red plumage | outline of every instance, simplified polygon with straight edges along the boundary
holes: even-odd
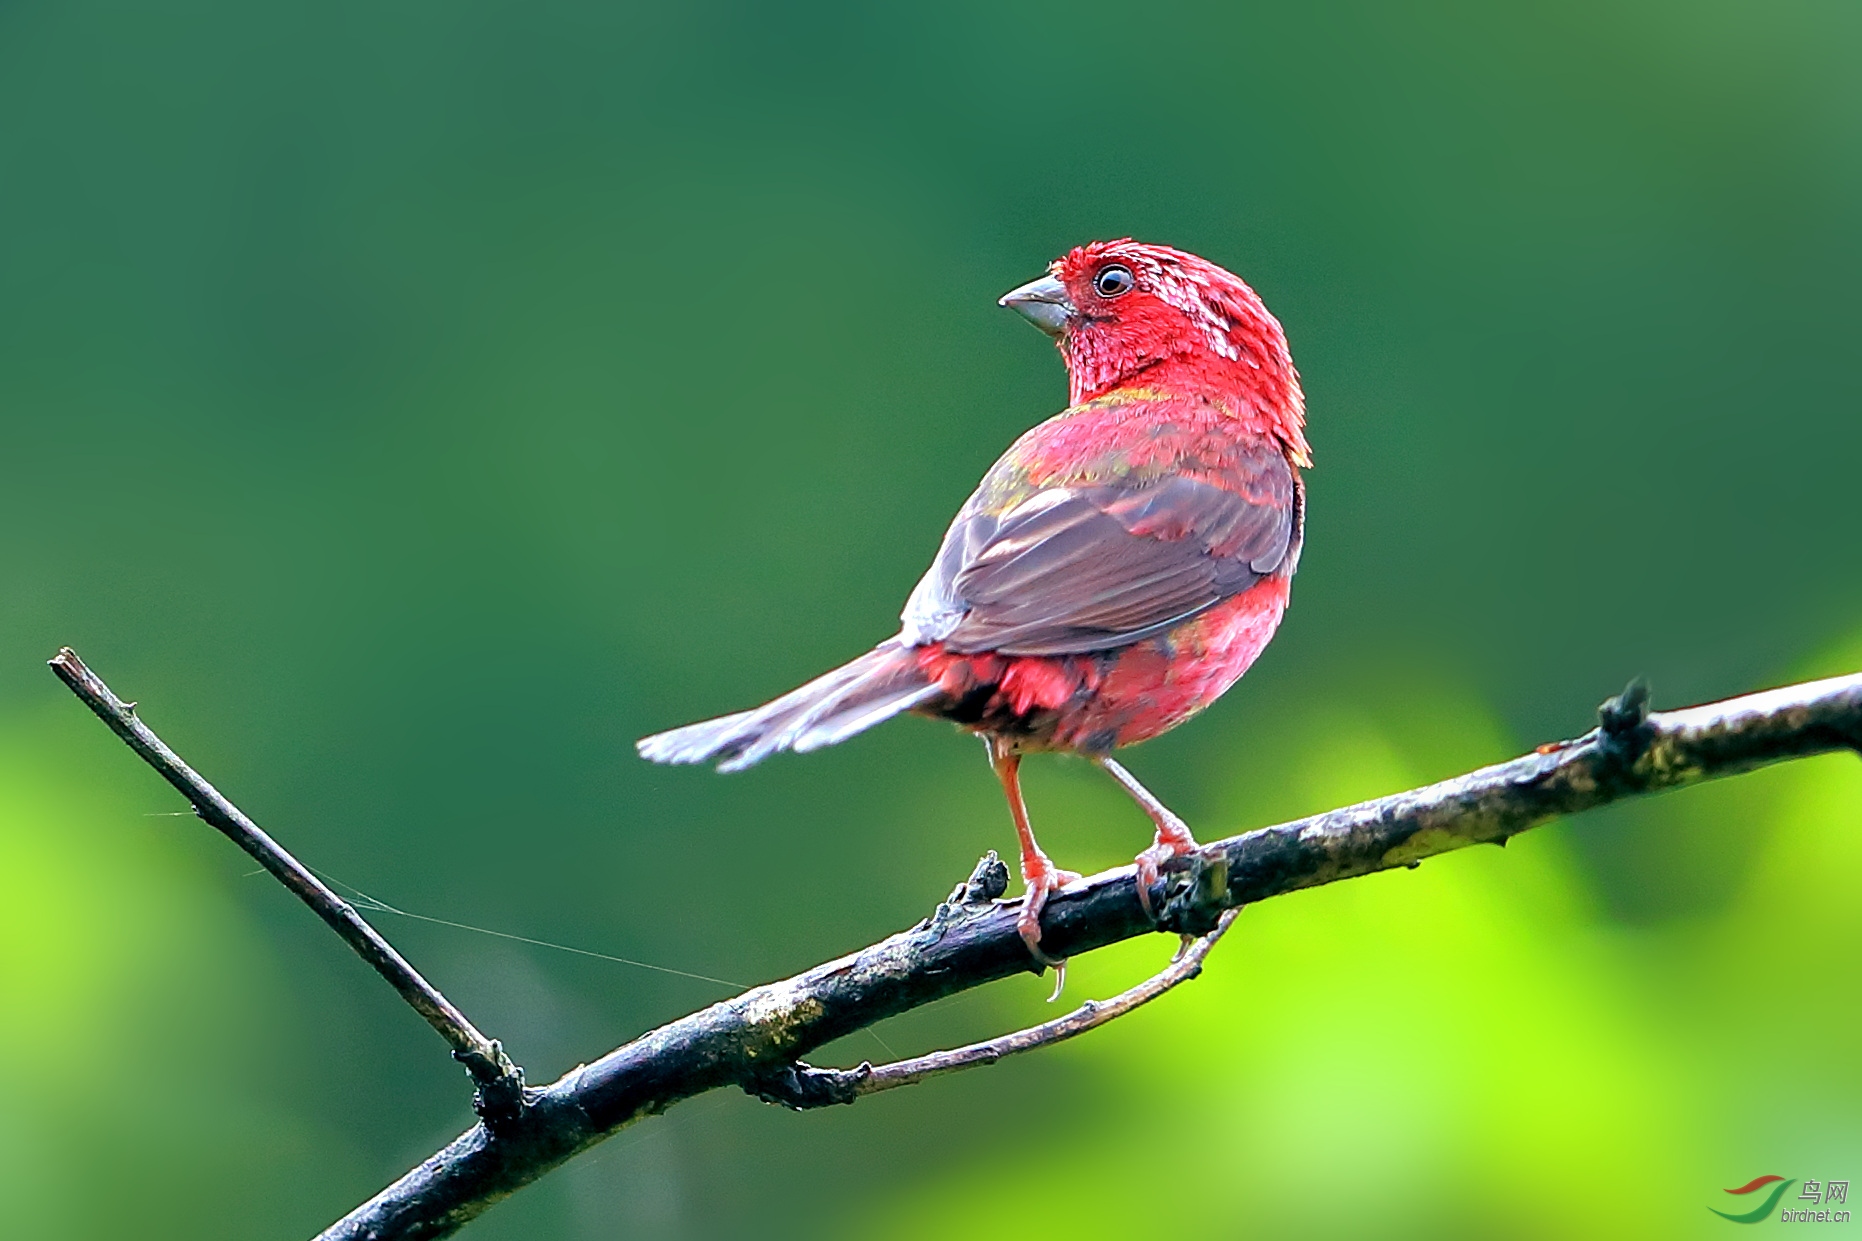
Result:
[[[852,662],[762,707],[643,739],[641,755],[662,763],[714,761],[733,771],[784,749],[804,751],[835,743],[904,710],[948,719],[985,737],[1019,832],[1027,894],[1020,927],[1038,959],[1039,913],[1049,892],[1077,876],[1055,868],[1035,843],[1020,795],[1017,764],[1025,751],[1080,752],[1113,774],[1157,824],[1156,842],[1138,858],[1140,898],[1148,909],[1159,863],[1196,847],[1186,827],[1109,756],[1114,749],[1159,735],[1201,711],[1246,672],[1279,624],[1299,555],[1304,513],[1299,468],[1310,465],[1299,382],[1280,325],[1241,279],[1195,255],[1127,239],[1077,248],[1051,266],[1049,275],[1001,299],[1055,337],[1070,372],[1071,405],[1011,445],[960,510],[927,574],[906,602],[901,633]]]

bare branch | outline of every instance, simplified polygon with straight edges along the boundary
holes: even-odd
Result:
[[[1845,747],[1862,752],[1862,674],[1787,687],[1683,710],[1649,714],[1646,689],[1636,685],[1600,708],[1601,726],[1583,736],[1447,781],[1218,841],[1168,867],[1150,897],[1159,923],[1144,916],[1131,865],[1090,876],[1052,895],[1043,917],[1043,947],[1066,958],[1159,929],[1202,936],[1220,928],[1228,910],[1284,893],[1421,861],[1475,843],[1497,843],[1558,816]],[[753,1091],[822,1071],[796,1065],[798,1058],[832,1040],[925,1004],[1017,973],[1040,972],[1015,929],[1019,901],[996,903],[1002,879],[979,874],[921,924],[871,947],[671,1022],[525,1096],[527,1105],[496,1124],[480,1123],[322,1234],[324,1241],[444,1237],[508,1194],[627,1125],[703,1092],[733,1084]],[[53,666],[113,729],[195,802],[197,809],[303,896],[372,963],[383,952],[432,999],[444,1004],[371,929],[186,768],[65,651]],[[1077,1013],[1003,1040],[872,1070],[897,1085],[1075,1034],[1102,1022]],[[1176,984],[1169,969],[1126,996]],[[401,990],[403,977],[376,965]],[[885,1087],[855,1088],[852,1098]]]
[[[234,842],[302,900],[415,1009],[446,1040],[479,1087],[479,1114],[496,1123],[521,1109],[524,1079],[497,1041],[486,1038],[451,1002],[429,983],[348,903],[336,894],[181,759],[135,715],[135,703],[122,701],[87,667],[72,649],[65,647],[48,663],[55,673],[101,720],[190,802],[199,816]]]
[[[441,1237],[549,1169],[638,1119],[713,1088],[763,1079],[828,1041],[934,1000],[1039,966],[1030,960],[1015,928],[1018,902],[990,904],[947,902],[920,926],[859,952],[737,997],[659,1028],[541,1090],[519,1123],[495,1134],[478,1125],[324,1233],[324,1240]],[[1224,878],[1223,903],[1232,906],[1421,860],[1475,843],[1495,843],[1561,815],[1839,748],[1862,749],[1862,674],[1785,688],[1679,711],[1645,714],[1646,692],[1635,687],[1604,705],[1604,725],[1584,736],[1438,784],[1211,843],[1195,864],[1166,876],[1162,918],[1168,929],[1194,933],[1210,929],[1200,890],[1212,874]],[[1154,929],[1137,902],[1134,868],[1127,866],[1087,878],[1051,896],[1044,919],[1043,943],[1059,956],[1074,956]]]

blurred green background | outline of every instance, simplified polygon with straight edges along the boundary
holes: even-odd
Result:
[[[885,636],[956,505],[1008,440],[1064,402],[1059,359],[992,299],[1077,242],[1127,233],[1200,251],[1245,275],[1285,322],[1308,388],[1315,456],[1307,553],[1283,635],[1244,684],[1198,723],[1134,754],[1136,771],[1210,837],[1446,775],[1588,727],[1594,703],[1640,672],[1668,705],[1861,666],[1862,11],[1851,3],[685,5],[12,2],[0,4],[0,1049],[0,1233],[25,1238],[306,1236],[467,1125],[467,1086],[436,1038],[297,904],[200,823],[56,684],[42,661],[70,642],[185,755],[313,865],[406,909],[749,984],[791,972],[910,924],[1011,831],[975,743],[920,719],[734,778],[639,763],[634,736],[764,699]],[[800,1117],[720,1092],[629,1131],[484,1216],[465,1236],[495,1238],[931,1237],[982,1225],[1127,1239],[1167,1222],[1212,1237],[1718,1237],[1723,1188],[1762,1174],[1862,1181],[1862,763],[1837,755],[1251,909],[1199,984],[1089,1040],[969,1077]],[[386,916],[382,928],[541,1082],[729,988]],[[1149,829],[1111,784],[1075,763],[1033,762],[1030,798],[1050,851],[1086,870],[1128,859]],[[892,1022],[821,1057],[842,1063],[989,1033],[1051,1012],[1031,977]],[[1070,995],[1108,994],[1168,955],[1159,939],[1078,962]]]

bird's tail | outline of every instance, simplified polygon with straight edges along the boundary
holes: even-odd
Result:
[[[635,743],[641,756],[653,762],[683,764],[717,761],[720,772],[743,770],[782,750],[809,751],[833,745],[935,696],[940,691],[919,669],[909,649],[891,639],[871,651],[760,707],[652,735]]]

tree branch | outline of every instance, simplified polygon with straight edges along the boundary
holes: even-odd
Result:
[[[71,648],[65,647],[48,663],[56,675],[115,733],[191,803],[199,816],[234,842],[302,900],[369,964],[447,1041],[478,1087],[477,1109],[494,1125],[515,1114],[523,1106],[523,1076],[496,1041],[487,1038],[448,1000],[410,965],[350,904],[338,896],[180,758],[135,715],[135,702],[123,702],[88,668]]]
[[[1601,726],[1580,737],[1440,783],[1214,842],[1169,867],[1151,896],[1159,924],[1144,917],[1131,865],[1091,876],[1052,895],[1043,918],[1043,946],[1058,956],[1074,956],[1158,929],[1206,936],[1223,921],[1222,911],[1291,891],[1404,865],[1476,843],[1497,843],[1558,816],[1841,748],[1862,752],[1862,674],[1793,686],[1672,712],[1648,714],[1646,688],[1636,685],[1600,708]],[[527,1095],[527,1106],[502,1123],[477,1125],[322,1234],[323,1241],[444,1237],[497,1201],[620,1129],[694,1095],[733,1084],[755,1093],[820,1071],[797,1065],[797,1058],[836,1038],[949,995],[1022,972],[1040,973],[1015,930],[1018,903],[989,900],[1001,887],[973,881],[918,926],[856,953],[761,987],[661,1027]],[[127,713],[92,707],[151,763],[153,753],[212,793]],[[890,1067],[902,1078],[922,1079],[925,1058]],[[1040,1032],[1080,1017],[1074,1014],[1009,1039],[1057,1040]],[[1170,977],[1169,970],[1134,991],[1142,992]],[[192,799],[191,784],[168,775]]]
[[[443,1237],[496,1201],[621,1128],[694,1095],[723,1086],[762,1082],[813,1048],[891,1016],[1014,973],[1038,972],[1016,930],[1017,904],[947,904],[914,929],[786,980],[771,983],[657,1029],[541,1089],[519,1124],[495,1134],[478,1125],[322,1234],[322,1241]],[[1211,843],[1197,863],[1166,878],[1162,921],[1180,933],[1211,930],[1198,890],[1212,874],[1224,878],[1223,902],[1232,906],[1422,860],[1469,844],[1499,842],[1556,816],[1839,748],[1862,749],[1862,674],[1785,688],[1680,711],[1645,715],[1646,692],[1635,688],[1604,705],[1602,726],[1583,737],[1441,783]],[[1128,866],[1089,877],[1049,898],[1042,943],[1058,956],[1073,956],[1154,930],[1137,901],[1134,868]]]

